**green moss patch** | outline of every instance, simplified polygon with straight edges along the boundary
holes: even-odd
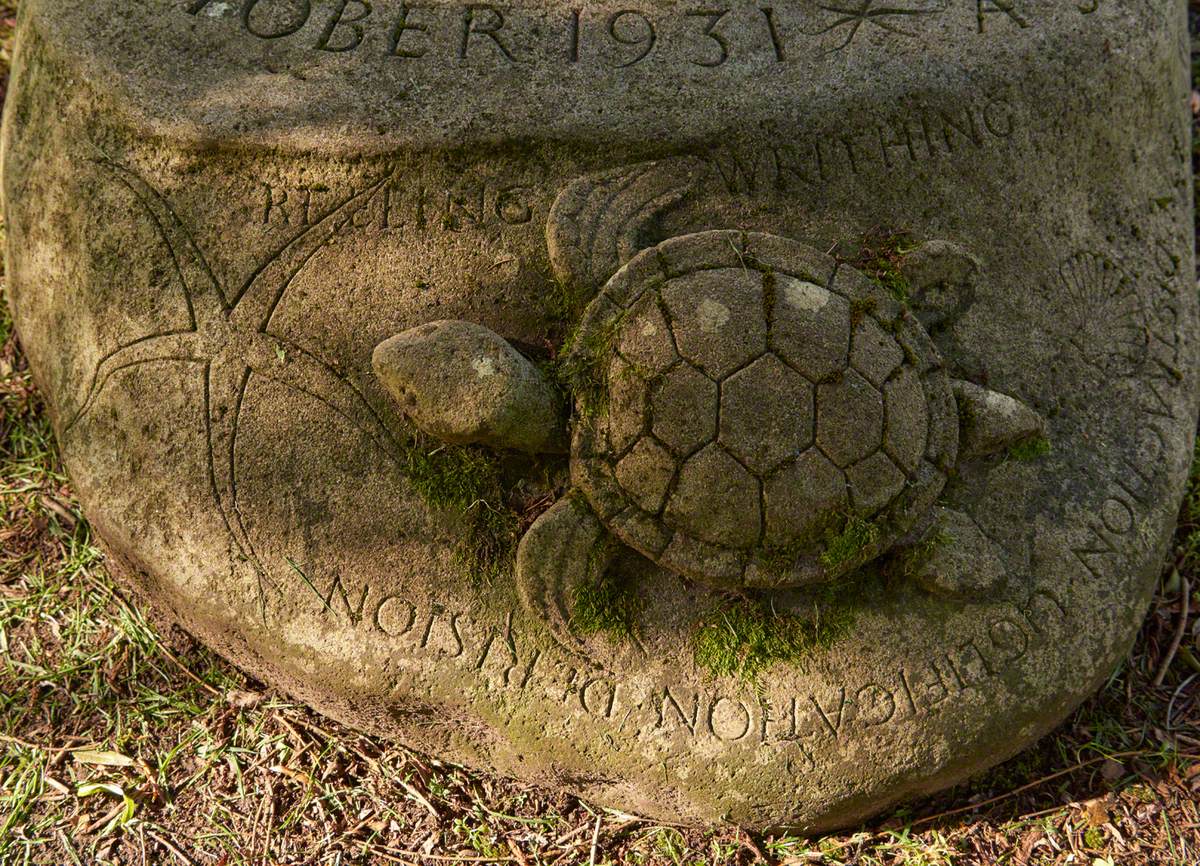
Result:
[[[775,312],[778,302],[778,280],[773,267],[763,265],[760,269],[763,287],[763,302],[768,322],[774,322]]]
[[[542,510],[563,492],[566,459],[560,456],[520,457],[474,446],[444,445],[418,433],[403,450],[404,473],[416,491],[433,507],[455,510],[464,518],[465,530],[455,552],[455,561],[473,577],[488,579],[511,572],[520,537]],[[575,325],[592,296],[579,286],[553,281],[546,292],[544,306],[549,325],[549,356],[536,362],[563,391],[564,397],[573,396],[581,411],[597,412],[607,404],[607,365],[619,321],[584,337]],[[505,463],[521,463],[520,467],[505,469]]]
[[[802,541],[798,541],[790,544],[764,547],[758,555],[758,565],[770,574],[780,576],[787,574],[795,566],[798,559],[807,552],[809,546]]]
[[[416,491],[431,505],[465,507],[496,492],[499,484],[499,472],[494,456],[480,448],[463,446],[432,445],[421,437],[412,442],[405,455],[407,462],[405,474]]]
[[[878,541],[881,534],[880,528],[875,524],[853,515],[849,515],[842,530],[838,532],[830,532],[826,537],[826,548],[821,557],[821,563],[827,567],[834,567],[852,561],[865,549]]]
[[[1008,454],[1012,459],[1023,461],[1033,461],[1048,456],[1052,450],[1052,446],[1049,440],[1044,436],[1034,436],[1016,443],[1009,447]]]
[[[465,521],[465,531],[455,551],[455,561],[472,576],[489,578],[505,572],[513,566],[518,539],[519,517],[509,505],[501,481],[500,469],[496,457],[479,448],[459,446],[447,446],[426,450],[415,444],[409,451],[407,476],[416,490],[433,506],[449,508],[460,513]]]
[[[910,232],[899,230],[873,230],[862,237],[859,254],[847,262],[864,273],[888,291],[898,303],[907,305],[911,288],[901,269],[904,258],[916,246]]]
[[[616,640],[628,640],[635,635],[637,617],[641,609],[641,602],[633,588],[612,574],[606,574],[597,582],[576,587],[573,593],[571,619],[571,625],[577,633],[583,636],[604,634]]]
[[[932,558],[935,552],[940,548],[953,543],[953,538],[949,533],[943,530],[938,530],[928,534],[918,543],[901,551],[894,561],[899,565],[900,573],[904,578],[910,578],[917,574]]]
[[[833,525],[825,531],[825,550],[820,557],[821,564],[828,568],[836,567],[853,560],[865,549],[879,540],[883,531],[877,524],[852,515],[846,515],[840,519],[835,515],[830,518],[830,524],[840,523],[840,527]],[[759,557],[759,565],[771,574],[782,575],[790,571],[795,565],[798,559],[810,549],[810,544],[802,539],[790,544],[764,548]]]
[[[545,295],[544,306],[545,314],[552,324],[557,324],[566,328],[580,319],[593,294],[576,283],[554,280]]]
[[[877,306],[875,299],[871,298],[859,298],[852,301],[850,306],[851,322],[852,326],[857,326],[865,316],[874,312]]]
[[[697,665],[715,676],[733,676],[753,682],[762,673],[777,663],[799,665],[819,650],[829,646],[850,632],[855,618],[853,606],[837,587],[826,590],[818,600],[811,617],[802,617],[789,613],[779,613],[763,602],[742,598],[729,600],[708,614],[698,625],[692,636],[693,656]]]
[[[556,379],[567,392],[574,396],[577,408],[584,415],[593,416],[604,411],[608,403],[608,368],[611,360],[618,331],[624,317],[624,312],[599,327],[587,330],[579,326],[571,332],[564,343],[554,370]]]
[[[469,446],[433,445],[424,437],[418,436],[406,448],[404,473],[418,494],[433,507],[446,508],[459,513],[464,521],[464,531],[455,552],[455,560],[471,577],[488,579],[510,573],[514,565],[517,545],[524,530],[537,514],[539,501],[549,501],[550,497],[540,497],[531,502],[521,483],[512,483],[505,477],[503,456],[479,447]],[[554,468],[545,465],[543,474],[549,478]]]
[[[1180,518],[1176,539],[1180,568],[1195,571],[1200,564],[1200,439],[1197,439],[1194,448],[1189,487],[1180,512]]]
[[[1189,479],[1189,487],[1181,514],[1185,521],[1190,524],[1200,524],[1200,438],[1198,438],[1194,446],[1192,462]]]

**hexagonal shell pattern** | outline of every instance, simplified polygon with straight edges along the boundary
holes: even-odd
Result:
[[[784,274],[774,274],[775,298],[771,344],[774,351],[803,375],[814,382],[843,371],[847,365],[851,334],[851,308],[848,300],[824,287]]]
[[[915,524],[938,497],[957,454],[958,414],[947,376],[928,334],[886,291],[857,271],[793,240],[760,234],[718,230],[673,238],[639,254],[611,279],[585,312],[578,346],[601,346],[618,360],[599,365],[611,374],[607,411],[578,417],[573,432],[572,479],[610,530],[625,543],[669,569],[711,585],[733,588],[799,586],[833,579],[884,551]],[[821,556],[849,513],[871,518],[878,539],[847,563],[830,563]]]
[[[814,436],[814,386],[772,354],[768,353],[721,382],[719,440],[738,460],[760,476],[764,476],[790,458],[796,459],[812,444]]]
[[[668,282],[661,290],[661,296],[672,321],[672,327],[679,355],[718,381],[761,355],[767,347],[767,323],[762,313],[764,292],[763,276],[760,272],[745,268],[717,268],[697,272]]]
[[[650,413],[651,428],[657,438],[665,444],[679,457],[687,457],[712,440],[716,435],[718,415],[718,386],[697,369],[687,365],[678,365],[662,377],[654,386],[651,398]]]
[[[745,550],[759,539],[761,521],[759,482],[720,445],[712,443],[687,460],[679,470],[678,479],[664,513],[664,520],[672,529],[681,529],[711,544]]]
[[[883,443],[884,421],[884,396],[869,382],[853,370],[846,370],[832,381],[822,383],[817,390],[817,444],[822,453],[840,467],[844,468],[876,452]]]

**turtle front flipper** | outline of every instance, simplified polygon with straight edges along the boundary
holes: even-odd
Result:
[[[534,522],[520,541],[516,559],[516,581],[519,594],[525,609],[544,623],[556,641],[573,654],[587,658],[588,654],[571,627],[571,608],[580,588],[597,585],[611,564],[620,547],[587,504],[574,495],[568,495],[555,503]]]
[[[934,239],[923,243],[906,252],[898,267],[906,283],[911,307],[926,329],[935,332],[953,327],[975,303],[978,280],[983,268],[981,261],[964,248],[948,240]]]
[[[441,320],[417,326],[380,343],[373,352],[372,366],[379,380],[419,430],[450,444],[478,444],[498,449],[510,449],[531,453],[562,453],[566,451],[565,408],[559,391],[546,374],[501,337],[483,326],[460,320]]]
[[[552,206],[546,228],[549,255],[555,275],[562,283],[572,286],[586,299],[594,295],[615,272],[645,246],[649,246],[644,237],[647,228],[664,211],[679,203],[693,187],[707,167],[696,158],[680,157],[626,166],[579,178],[563,189]]]
[[[1000,452],[1018,443],[1042,435],[1045,421],[1035,411],[1022,402],[1010,396],[986,389],[967,381],[953,380],[951,385],[959,408],[960,426],[959,453],[961,459],[981,457]]]
[[[931,594],[967,599],[993,594],[1001,588],[1005,579],[1005,570],[999,550],[967,513],[939,505],[933,510],[928,528],[920,534],[920,540],[903,553],[905,574]],[[1021,401],[963,380],[951,380],[951,387],[957,403],[960,424],[958,456],[960,460],[982,457],[1000,452],[1014,445],[1041,435],[1044,429],[1043,419]]]
[[[908,549],[904,555],[905,574],[931,594],[966,599],[993,594],[1001,588],[1006,572],[997,547],[984,533],[970,516],[957,510],[939,506],[934,509],[932,524],[920,543]]]

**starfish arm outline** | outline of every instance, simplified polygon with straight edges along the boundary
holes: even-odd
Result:
[[[845,38],[837,45],[823,52],[827,54],[843,50],[853,42],[864,24],[871,24],[887,32],[910,37],[917,35],[885,19],[892,17],[914,17],[941,13],[945,11],[945,6],[929,9],[917,9],[893,6],[883,7],[875,7],[876,0],[862,0],[857,7],[818,2],[817,9],[842,16],[826,26],[810,34],[816,36],[830,33],[842,27],[847,27]]]
[[[64,433],[69,432],[94,405],[97,398],[110,379],[121,371],[150,363],[172,361],[205,363],[205,358],[199,334],[193,330],[150,335],[120,346],[101,358],[94,369],[84,398],[64,426]]]
[[[173,267],[181,282],[191,318],[192,328],[202,330],[213,318],[229,308],[221,286],[190,232],[164,197],[141,177],[130,169],[106,157],[92,160],[107,169],[116,180],[132,192],[152,221],[157,233],[168,249]]]
[[[353,195],[295,236],[268,257],[251,275],[232,300],[231,321],[235,326],[265,332],[275,311],[291,283],[321,248],[350,224],[358,212],[369,204],[374,197],[391,179],[391,173],[386,174]]]
[[[264,346],[270,348],[270,353],[261,350],[250,353],[249,365],[254,374],[318,400],[364,435],[371,439],[384,454],[399,465],[403,466],[403,449],[387,419],[351,380],[326,361],[306,349],[268,334],[263,336]]]
[[[234,358],[218,357],[207,362],[204,371],[204,403],[209,484],[219,515],[239,555],[255,571],[257,600],[264,622],[266,615],[266,590],[269,585],[278,593],[280,589],[258,554],[245,524],[237,500],[236,447],[241,410],[251,371],[248,365]]]
[[[188,330],[148,335],[117,347],[98,362],[83,401],[66,426],[68,430],[92,407],[107,382],[119,371],[157,361],[187,361],[203,364],[204,412],[209,486],[217,511],[238,555],[255,572],[257,597],[262,617],[266,621],[268,588],[282,592],[253,544],[238,502],[236,452],[242,407],[250,377],[257,374],[315,398],[346,420],[402,468],[404,457],[393,416],[375,408],[362,389],[317,355],[266,331],[271,317],[292,282],[324,245],[353,222],[354,217],[392,177],[387,173],[350,197],[287,242],[258,267],[233,299],[226,295],[188,229],[163,196],[134,171],[104,156],[92,160],[135,195],[167,249],[187,302],[191,326]]]

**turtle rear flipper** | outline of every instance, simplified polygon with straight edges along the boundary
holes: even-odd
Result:
[[[961,458],[976,458],[1000,452],[1015,444],[1043,434],[1044,421],[1034,410],[1015,398],[962,380],[953,380],[952,387],[959,408],[960,424],[959,454]]]
[[[519,594],[525,609],[543,622],[558,643],[573,654],[587,658],[586,648],[571,628],[571,608],[580,588],[596,585],[603,577],[621,547],[587,505],[576,496],[568,495],[555,503],[535,521],[522,538],[517,551],[515,576]]]
[[[964,512],[940,506],[934,510],[932,523],[921,542],[908,551],[906,573],[921,587],[932,594],[966,599],[995,594],[1005,582],[1006,571],[997,547],[983,532],[972,518]]]

